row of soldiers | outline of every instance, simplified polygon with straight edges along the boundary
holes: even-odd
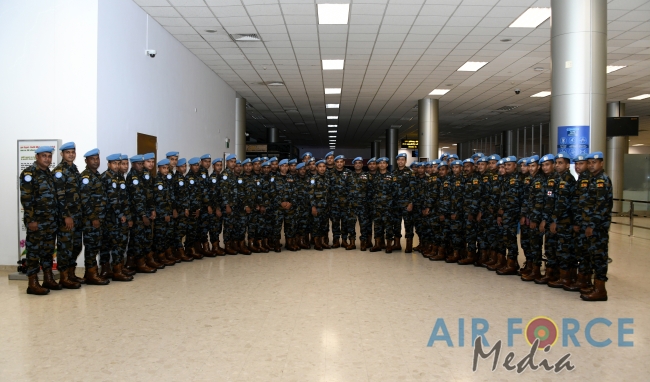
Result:
[[[284,230],[286,248],[292,251],[311,248],[318,250],[342,247],[356,250],[356,225],[359,221],[361,251],[401,251],[402,221],[406,238],[405,252],[420,251],[427,259],[485,266],[503,275],[520,274],[523,280],[582,292],[583,300],[606,299],[607,235],[609,223],[607,209],[600,204],[603,191],[608,190],[611,205],[611,184],[602,171],[602,153],[594,153],[589,163],[600,164],[600,173],[586,170],[587,157],[576,157],[580,188],[568,171],[569,160],[565,155],[523,158],[486,156],[479,153],[461,162],[456,155],[444,155],[438,160],[406,166],[406,154],[397,155],[397,168],[389,172],[387,157],[369,159],[365,171],[362,157],[353,159],[354,171],[345,168],[345,157],[328,153],[324,160],[316,161],[310,153],[303,154],[302,161],[272,158],[237,160],[233,154],[224,159],[212,159],[209,154],[186,161],[178,152],[167,152],[167,158],[158,162],[158,174],[153,178],[154,153],[129,157],[118,153],[107,156],[108,168],[102,175],[98,171],[100,162],[98,149],[85,153],[86,169],[80,174],[73,163],[76,156],[74,142],[61,146],[62,161],[50,174],[51,148],[40,148],[34,165],[21,173],[21,194],[27,230],[28,293],[45,294],[51,289],[79,288],[81,283],[105,285],[110,281],[131,281],[135,273],[150,273],[179,262],[217,256],[281,251],[280,237]],[[51,275],[51,255],[55,240],[61,280],[57,285]],[[86,274],[81,279],[73,273],[84,241]],[[517,236],[518,228],[527,264],[519,270]],[[39,262],[44,271],[44,284],[40,287],[37,277]],[[413,249],[414,232],[419,235],[419,245]],[[542,261],[547,260],[545,276],[540,272]],[[596,270],[595,286],[591,285],[591,275]],[[592,178],[597,189],[590,196]],[[329,244],[330,223],[334,241]],[[579,244],[573,249],[574,236]],[[219,245],[222,234],[225,246]]]

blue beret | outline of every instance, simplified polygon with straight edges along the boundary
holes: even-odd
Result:
[[[269,162],[275,162],[273,161],[277,162],[278,160],[278,158],[276,157],[271,157],[269,160]]]
[[[251,162],[254,163],[260,162],[263,160],[259,157],[254,158]]]
[[[539,160],[539,156],[538,155],[534,155],[528,158],[527,157],[526,163],[529,164],[540,161]]]
[[[306,152],[301,155],[301,159],[302,159],[306,156],[314,157],[313,156],[311,152]]]
[[[477,163],[483,162],[487,162],[489,161],[489,157],[483,156],[484,157],[479,157],[477,161]]]
[[[463,161],[464,165],[465,163],[469,163],[474,164],[474,160],[472,158],[468,158]]]
[[[477,152],[476,154],[478,158],[479,157],[480,158],[485,156],[485,154],[481,152]]]
[[[235,159],[236,161],[236,156],[235,154],[231,154],[226,157],[226,161],[232,160]]]
[[[51,153],[53,152],[53,148],[49,146],[42,146],[35,150],[35,154],[46,153],[46,152]]]
[[[325,161],[323,160],[318,160],[316,163],[316,165],[323,164],[325,164]]]
[[[283,165],[288,164],[288,160],[286,159],[282,159],[279,163],[279,165]]]
[[[604,156],[602,152],[590,152],[586,157],[586,159],[599,159],[603,160],[604,158]]]
[[[445,161],[440,161],[439,165],[439,169],[441,167],[448,167],[448,163]]]
[[[367,163],[375,162],[376,164],[376,159],[377,158],[373,157],[369,159]]]
[[[491,161],[492,160],[498,161],[502,158],[497,154],[493,154],[489,156],[488,159],[489,160]]]
[[[516,162],[516,157],[514,156],[509,156],[502,159],[502,160],[504,164],[507,163],[512,162]]]
[[[335,161],[338,160],[343,159],[343,160],[345,159],[344,155],[339,155],[335,157]]]
[[[556,157],[555,160],[562,158],[569,160],[570,163],[573,163],[573,160],[568,155],[563,153],[559,153]]]
[[[587,159],[585,155],[579,155],[574,158],[573,159],[574,162],[585,161],[587,161]]]
[[[200,158],[196,157],[191,158],[188,162],[190,165],[194,165],[199,164],[200,160]]]
[[[142,162],[144,160],[142,155],[135,155],[131,157],[130,160],[131,163]]]
[[[187,162],[186,158],[180,158],[177,163],[177,166],[181,166],[186,164]]]
[[[377,159],[377,163],[384,161],[385,162],[389,162],[389,159],[386,157],[381,157]]]
[[[205,154],[200,157],[201,160],[206,159],[211,159],[211,155],[209,154]]]
[[[145,154],[144,155],[144,160],[148,160],[155,159],[155,154],[153,153],[147,153]]]
[[[445,152],[444,152],[440,155],[442,156],[438,159],[441,159],[449,156],[449,154]]]
[[[353,159],[352,162],[353,163],[357,161],[363,161],[363,158],[361,157],[357,157]]]
[[[411,168],[417,167],[418,166],[418,162],[415,161],[413,162],[408,166]]]
[[[158,161],[157,165],[160,166],[169,165],[170,163],[169,159],[165,158],[166,159],[163,159],[159,161]]]
[[[305,163],[303,162],[299,163],[298,163],[296,167],[297,171],[298,170],[304,167],[305,165]]]
[[[497,163],[499,165],[503,165],[504,163],[504,159],[500,159]]]
[[[68,143],[64,143],[59,149],[61,151],[73,149],[76,149],[75,143],[73,142],[66,142]]]
[[[461,161],[456,159],[457,160],[452,161],[451,165],[453,166],[456,165],[462,166],[462,162]]]
[[[249,158],[245,159],[242,163],[242,165],[248,164],[251,163],[251,160]]]
[[[98,148],[96,148],[89,151],[84,154],[84,157],[88,157],[98,155],[100,154],[100,152]]]
[[[108,156],[107,156],[106,160],[109,161],[115,161],[120,160],[121,156],[120,152],[115,154],[112,154]]]
[[[521,158],[517,161],[517,165],[518,164],[526,165],[527,163],[527,158]]]
[[[222,158],[220,157],[216,158],[212,161],[212,163],[213,165],[217,163],[222,162]]]
[[[268,161],[264,161],[261,165],[261,167],[266,167],[270,166],[270,162]]]
[[[546,154],[539,160],[539,164],[541,164],[547,161],[553,161],[555,160],[555,156],[552,154]]]
[[[401,157],[407,158],[405,157],[407,157],[406,153],[401,153],[397,155],[396,158],[397,159]]]
[[[178,156],[179,154],[179,152],[177,151],[171,151],[166,153],[166,157],[174,156]]]
[[[291,165],[292,164],[297,164],[297,159],[291,159],[288,163]]]
[[[127,160],[129,159],[128,155],[124,154],[122,154],[120,158],[120,160]]]
[[[334,151],[332,151],[328,152],[325,156],[325,158],[329,157],[330,156],[334,156]]]
[[[458,155],[454,154],[453,154],[449,155],[450,160],[451,159],[455,159],[457,160],[459,159]]]
[[[236,165],[241,165],[241,160],[236,160]]]
[[[261,159],[264,161],[269,161],[269,158],[267,157],[262,157]]]

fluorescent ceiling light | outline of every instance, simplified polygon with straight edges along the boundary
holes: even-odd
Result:
[[[341,94],[341,88],[325,88],[325,94]]]
[[[457,144],[452,144],[452,146],[457,146]]]
[[[318,16],[319,24],[348,24],[349,4],[318,4]]]
[[[328,130],[328,133],[337,133],[337,130]]]
[[[342,70],[344,67],[344,60],[340,59],[337,59],[333,60],[322,60],[323,71],[324,70]]]
[[[642,146],[645,144],[634,144],[631,146]]]
[[[545,21],[551,17],[551,8],[529,8],[520,16],[508,27],[513,28],[535,28]]]
[[[488,63],[489,62],[466,62],[465,64],[460,67],[457,71],[470,71],[474,72],[477,71]]]
[[[607,66],[606,69],[606,73],[611,73],[615,71],[619,70],[626,67],[627,66]]]
[[[449,92],[451,90],[449,89],[434,89],[433,91],[428,94],[431,95],[443,95]]]
[[[442,149],[447,149],[450,147],[444,146],[446,147],[442,147]]]
[[[650,94],[644,94],[630,98],[627,99],[629,100],[642,100],[648,98],[650,98]]]
[[[537,93],[530,96],[531,97],[541,98],[546,97],[552,94],[551,93],[550,91],[543,91],[538,93]]]
[[[339,125],[328,125],[328,127],[336,127]]]
[[[334,138],[335,139],[336,138],[335,134],[334,136],[330,135],[329,138]]]
[[[339,108],[340,104],[326,104],[326,108]]]
[[[327,116],[327,119],[338,119],[338,116]]]

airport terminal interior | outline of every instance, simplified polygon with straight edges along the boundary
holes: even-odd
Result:
[[[5,135],[0,147],[13,161],[0,169],[3,185],[0,267],[0,381],[339,381],[646,380],[650,372],[650,286],[646,279],[650,267],[650,0],[1,0],[0,5],[0,125]],[[79,173],[94,155],[103,174],[114,157],[134,167],[153,156],[155,177],[173,156],[190,166],[209,157],[208,177],[217,163],[227,169],[231,158],[263,164],[295,159],[301,166],[336,156],[352,174],[360,161],[366,173],[371,163],[386,162],[396,181],[410,164],[445,167],[442,157],[479,164],[483,160],[514,162],[535,157],[534,163],[566,159],[575,178],[577,161],[602,162],[611,190],[608,237],[584,252],[606,259],[606,282],[598,279],[603,269],[595,269],[594,285],[576,293],[502,271],[516,261],[518,272],[531,272],[522,223],[494,219],[492,226],[509,225],[514,235],[484,236],[504,268],[489,272],[481,262],[483,224],[456,229],[479,232],[465,249],[428,253],[433,246],[416,219],[413,243],[408,242],[409,224],[384,204],[379,188],[362,198],[369,211],[388,211],[398,223],[386,229],[389,250],[372,250],[380,242],[360,243],[363,222],[345,220],[356,235],[356,248],[316,248],[325,241],[336,243],[333,219],[323,240],[310,215],[291,229],[307,235],[304,243],[287,240],[287,223],[279,236],[279,250],[261,251],[263,243],[236,244],[228,236],[252,226],[228,218],[215,242],[235,254],[217,255],[212,233],[203,257],[201,240],[167,231],[180,240],[198,240],[182,262],[178,247],[155,272],[144,252],[131,281],[51,290],[44,297],[25,292],[34,286],[27,253],[34,247],[24,207],[34,159],[51,148],[51,170],[65,158],[65,142],[74,142]],[[41,284],[49,271],[59,283],[76,271],[76,276],[88,275],[86,252],[78,252],[77,265],[62,271],[54,254],[54,266],[36,273]],[[136,228],[126,230],[125,243],[134,248],[159,248],[155,239],[137,240]],[[316,212],[318,170],[304,181]],[[518,247],[517,257],[497,253],[505,241]],[[574,259],[584,237],[577,233],[568,242]],[[258,228],[277,224],[274,214],[258,216]],[[452,253],[472,262],[430,261],[439,252],[448,261]],[[596,293],[606,284],[606,301],[583,301]],[[599,212],[585,207],[580,216],[595,220]],[[391,246],[388,230],[400,237],[400,247]],[[368,219],[375,228],[384,221],[379,213]],[[554,243],[547,232],[544,262]],[[348,206],[339,216],[355,216],[355,210]],[[431,235],[454,236],[443,227]],[[435,206],[440,196],[422,194]],[[196,233],[203,229],[197,217]]]

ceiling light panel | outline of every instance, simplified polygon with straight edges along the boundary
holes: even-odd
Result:
[[[551,8],[529,8],[520,16],[508,27],[512,28],[535,28],[551,17]]]
[[[325,88],[325,94],[341,94],[341,88]]]
[[[477,71],[488,63],[489,62],[466,62],[465,64],[460,67],[457,71],[469,71],[473,72]]]
[[[428,94],[430,95],[444,95],[450,91],[450,89],[434,89],[433,91]]]
[[[338,116],[327,116],[327,119],[338,119]]]
[[[642,95],[637,96],[630,98],[627,99],[629,100],[641,100],[645,99],[650,98],[650,94],[644,94]]]
[[[339,108],[340,104],[326,104],[326,108]]]
[[[338,59],[334,60],[322,60],[322,66],[323,70],[342,70],[344,67],[344,60],[341,60]]]
[[[318,4],[318,20],[319,24],[347,24],[349,16],[349,4]]]
[[[549,91],[544,91],[537,93],[530,96],[531,97],[537,98],[541,98],[546,97],[551,95],[551,92]]]
[[[608,73],[608,74],[616,71],[626,67],[627,66],[607,66],[606,69],[606,73]]]

